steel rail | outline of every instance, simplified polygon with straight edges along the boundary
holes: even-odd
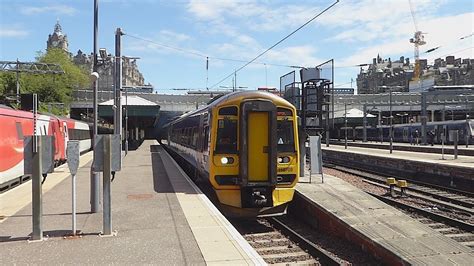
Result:
[[[385,182],[385,177],[377,173],[366,170],[357,169],[353,169],[342,166],[332,162],[330,163],[336,166],[330,166],[326,165],[323,167],[327,167],[347,173],[362,177],[363,178],[377,182]],[[456,199],[445,196],[427,191],[414,187],[407,187],[406,190],[415,192],[426,195],[439,200],[443,200],[457,205],[470,208],[474,208],[474,203],[468,202],[460,199]],[[473,198],[474,194],[464,191],[462,191],[446,187],[439,186],[411,180],[412,179],[406,179],[407,181],[416,185],[423,188],[433,189],[437,189],[446,192],[453,193],[467,197]],[[369,174],[372,175],[379,176],[379,178],[367,175]],[[367,174],[362,173],[366,172]]]
[[[340,262],[337,260],[330,254],[324,250],[318,247],[313,243],[286,225],[277,218],[273,217],[267,219],[275,228],[279,230],[285,235],[295,242],[300,244],[300,246],[304,249],[312,256],[317,259],[324,265],[340,265]]]
[[[386,197],[375,194],[370,192],[365,192],[374,197],[391,205],[394,205],[400,208],[414,212],[415,212],[436,221],[470,232],[474,231],[474,225],[460,221],[460,220],[455,219],[442,215],[438,214],[416,207],[405,204]]]

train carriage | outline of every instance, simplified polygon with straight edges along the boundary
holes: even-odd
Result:
[[[465,144],[474,144],[474,121],[467,119],[469,120],[436,121],[434,122],[427,122],[426,128],[427,134],[427,143],[442,144],[444,134],[444,142],[447,144],[453,144],[455,130],[458,134],[458,144]],[[421,123],[411,123],[407,124],[393,124],[393,142],[415,142],[414,136],[416,131],[418,131],[419,142],[421,139],[421,135],[422,127]],[[374,127],[371,126],[367,127],[367,140],[372,141],[389,141],[390,127],[389,125],[381,125]],[[353,128],[348,128],[348,139],[363,140],[363,126],[357,126]],[[340,128],[337,132],[333,133],[343,137],[345,133],[344,128]],[[354,137],[351,133],[355,133]]]
[[[195,170],[196,176],[207,180],[214,190],[223,211],[229,216],[256,216],[273,215],[285,213],[287,205],[292,199],[299,174],[299,157],[296,110],[290,103],[278,96],[264,92],[251,91],[253,92],[236,92],[221,97],[205,107],[190,113],[186,114],[166,125],[165,146]]]
[[[23,144],[24,146],[24,136],[33,135],[33,113],[14,109],[4,106],[0,106],[0,191],[3,191],[20,183],[29,179],[29,177],[24,175],[23,163],[24,155]],[[38,114],[36,122],[36,134],[41,135],[48,135],[53,137],[54,153],[54,160],[56,165],[66,162],[66,148],[68,140],[80,140],[81,153],[90,150],[91,146],[89,125],[86,123],[66,118],[57,117],[52,115]]]

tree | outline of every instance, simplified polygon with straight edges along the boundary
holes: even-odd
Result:
[[[25,74],[21,74],[21,93],[37,93],[40,102],[47,105],[49,103],[61,103],[68,105],[71,101],[72,89],[83,88],[88,85],[88,77],[85,71],[73,63],[69,54],[61,49],[51,48],[44,53],[38,53],[37,62],[44,63],[53,63],[58,64],[61,66],[65,73],[61,75],[55,74],[41,74],[43,75]]]

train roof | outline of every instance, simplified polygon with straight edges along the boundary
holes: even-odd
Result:
[[[280,105],[290,106],[293,107],[293,105],[281,97],[272,93],[261,91],[238,91],[232,93],[226,94],[220,97],[214,101],[209,104],[209,107],[219,106],[220,105],[227,102],[237,100],[250,99],[267,98]]]
[[[285,106],[292,109],[296,111],[295,107],[290,103],[286,100],[279,96],[268,92],[260,91],[238,91],[218,96],[218,98],[210,102],[209,104],[198,109],[184,114],[180,116],[165,124],[164,127],[166,127],[175,122],[190,116],[204,112],[206,110],[226,104],[230,102],[237,102],[248,99],[268,99],[280,106]]]

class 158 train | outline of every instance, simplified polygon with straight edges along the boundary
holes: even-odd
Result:
[[[252,91],[228,93],[215,100],[204,107],[192,112],[187,113],[165,125],[161,143],[173,156],[186,165],[194,172],[194,178],[204,180],[209,183],[217,198],[221,211],[229,217],[253,217],[285,214],[287,206],[292,200],[299,175],[298,122],[294,106],[282,98],[267,92]]]
[[[474,144],[474,121],[470,120],[452,120],[448,121],[442,121],[428,122],[426,126],[427,143],[440,144],[444,141],[445,144],[454,144],[454,135],[457,130],[458,137],[458,144],[470,144]],[[412,143],[416,142],[415,137],[418,136],[420,143],[421,139],[422,126],[421,123],[411,123],[407,124],[393,124],[393,142],[408,142]],[[389,125],[380,125],[382,126],[371,127],[367,127],[367,141],[389,141],[390,127]],[[361,140],[363,139],[363,126],[357,126],[355,127],[347,127],[347,133],[348,139]],[[340,139],[345,137],[345,128],[341,127],[338,131],[333,133],[332,138],[336,137]]]
[[[34,118],[32,112],[17,110],[4,106],[0,105],[0,193],[23,182],[28,180],[29,176],[24,176],[24,137],[33,135]],[[68,140],[78,140],[80,144],[80,152],[82,153],[91,149],[91,129],[89,124],[71,119],[52,115],[38,114],[36,118],[36,134],[53,136],[54,152],[54,161],[56,166],[66,162],[66,148]]]

